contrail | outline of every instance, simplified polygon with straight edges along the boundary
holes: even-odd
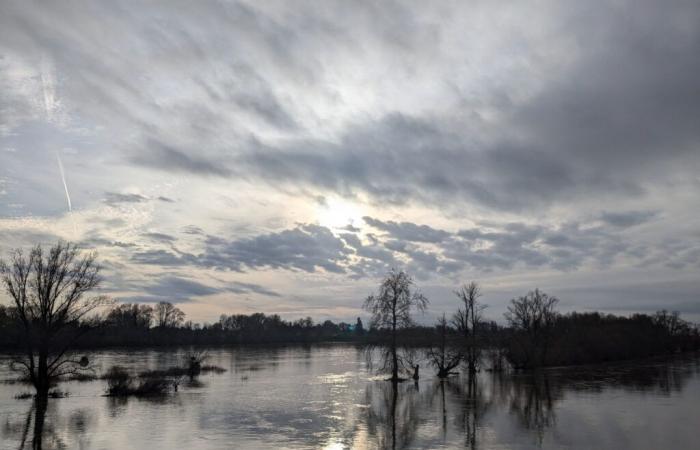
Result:
[[[41,64],[41,71],[40,71],[44,105],[46,116],[48,122],[54,122],[56,118],[54,113],[57,107],[56,96],[55,76],[53,67],[47,58],[43,58]],[[72,204],[66,180],[64,168],[58,150],[55,153],[66,197],[69,213],[73,228],[74,235],[77,235],[77,229],[72,210]]]
[[[69,211],[72,215],[72,205],[70,196],[66,181],[64,170],[64,168],[58,152],[56,152],[56,156],[58,164],[61,177],[65,192]]]
[[[73,232],[74,236],[77,236],[77,228],[74,216],[72,210],[72,204],[65,176],[64,168],[58,151],[56,151],[56,156],[63,185],[66,196],[69,213],[72,222]]]

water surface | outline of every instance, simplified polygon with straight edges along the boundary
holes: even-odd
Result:
[[[71,393],[68,398],[48,400],[42,428],[36,427],[39,410],[33,401],[14,399],[17,394],[29,390],[27,385],[0,384],[0,449],[30,448],[40,440],[43,449],[119,449],[146,448],[153,450],[180,448],[214,449],[399,448],[471,448],[496,449],[567,448],[691,449],[698,446],[700,383],[700,356],[694,355],[632,363],[546,370],[541,375],[480,373],[475,384],[460,375],[440,383],[425,366],[419,383],[402,383],[396,388],[368,372],[363,353],[351,345],[327,345],[306,347],[210,349],[208,363],[228,369],[224,374],[204,374],[194,383],[184,380],[177,393],[162,399],[119,399],[104,397],[105,381],[63,383],[60,388]],[[101,371],[117,363],[137,372],[148,369],[163,369],[180,363],[185,350],[126,350],[97,352],[89,355]],[[6,367],[7,355],[0,355],[0,380],[15,377]]]

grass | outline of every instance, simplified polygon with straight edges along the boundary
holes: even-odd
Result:
[[[162,396],[177,389],[177,381],[162,377],[151,377],[140,380],[138,384],[129,373],[123,368],[119,366],[112,366],[104,377],[108,381],[107,396],[123,397],[132,396],[138,397],[157,396]]]
[[[66,398],[70,396],[69,392],[65,391],[55,390],[51,390],[53,391],[49,391],[48,396],[50,398],[56,399],[61,398]]]
[[[69,392],[57,390],[52,390],[48,392],[48,397],[53,399],[64,398],[69,397]],[[33,398],[37,395],[31,392],[23,392],[14,396],[15,399],[21,400]]]

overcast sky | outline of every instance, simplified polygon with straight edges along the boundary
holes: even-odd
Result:
[[[482,283],[488,318],[499,320],[509,299],[538,287],[560,298],[563,311],[652,312],[661,308],[681,311],[687,319],[700,320],[700,5],[697,1],[523,2],[258,1],[243,2],[2,2],[0,9],[0,251],[65,239],[98,251],[104,270],[103,291],[122,301],[174,301],[195,321],[215,321],[221,313],[265,311],[291,319],[308,315],[316,319],[355,320],[362,302],[391,267],[406,269],[432,303],[425,321],[457,308],[453,290],[471,279]]]

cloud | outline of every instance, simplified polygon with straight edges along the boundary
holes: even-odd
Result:
[[[266,296],[273,297],[281,297],[281,295],[273,290],[264,287],[253,283],[235,282],[226,288],[227,291],[237,293],[248,293],[250,292]]]
[[[700,265],[700,214],[689,205],[698,204],[700,121],[700,10],[692,1],[604,1],[593,6],[580,2],[547,2],[535,10],[525,2],[496,7],[492,2],[449,3],[437,8],[426,3],[333,2],[321,9],[314,2],[231,2],[222,3],[151,2],[128,8],[116,3],[37,5],[31,2],[4,2],[0,7],[0,234],[0,248],[71,238],[99,248],[107,263],[131,276],[142,272],[170,274],[176,267],[253,272],[273,278],[266,289],[307,296],[310,290],[350,289],[396,265],[446,289],[461,275],[532,279],[557,272],[564,279],[603,268],[622,277],[638,269],[637,279],[691,273]],[[322,200],[339,197],[355,204],[366,223],[340,229],[311,225]],[[80,236],[69,225],[55,153],[61,153]],[[243,295],[261,289],[232,284]]]
[[[121,301],[144,302],[158,302],[165,301],[173,303],[191,302],[193,298],[211,295],[227,291],[224,289],[210,286],[197,281],[175,275],[160,276],[155,282],[145,284],[141,289],[146,295],[141,295],[118,297]]]
[[[147,233],[143,233],[142,236],[146,237],[154,241],[166,243],[171,243],[176,241],[177,239],[173,236],[167,234],[155,232],[149,232]]]
[[[418,225],[408,222],[403,222],[399,223],[392,221],[385,222],[366,216],[362,218],[367,224],[391,234],[391,236],[399,240],[414,242],[439,243],[448,238],[450,234],[446,231],[435,229],[426,225]]]
[[[630,211],[626,212],[603,212],[600,217],[602,221],[615,227],[626,228],[642,224],[652,219],[657,216],[657,212],[653,211]]]
[[[193,154],[195,152],[190,152],[175,148],[153,139],[149,139],[144,146],[147,147],[131,157],[130,161],[138,165],[160,170],[176,172],[182,172],[208,176],[228,176],[232,174],[231,170],[217,162],[211,161]]]
[[[124,194],[112,192],[105,192],[105,197],[103,202],[110,205],[115,205],[121,203],[140,203],[145,202],[149,200],[148,198],[139,194]]]
[[[138,264],[154,265],[158,265],[167,267],[197,264],[197,260],[193,255],[181,254],[176,254],[170,251],[159,249],[155,249],[151,250],[148,250],[133,252],[130,257],[132,261]]]
[[[290,229],[275,233],[270,233],[242,239],[228,241],[222,238],[208,237],[207,242],[207,249],[201,260],[206,264],[215,267],[220,267],[240,271],[247,267],[251,269],[264,268],[279,268],[309,272],[314,272],[319,269],[334,273],[340,273],[345,272],[342,264],[347,258],[350,251],[344,244],[342,240],[334,235],[328,228],[316,225],[306,224]]]
[[[175,276],[168,276],[159,279],[157,283],[148,286],[144,289],[146,293],[157,297],[170,298],[174,301],[187,301],[194,297],[210,295],[220,292],[221,290],[195,281]]]

